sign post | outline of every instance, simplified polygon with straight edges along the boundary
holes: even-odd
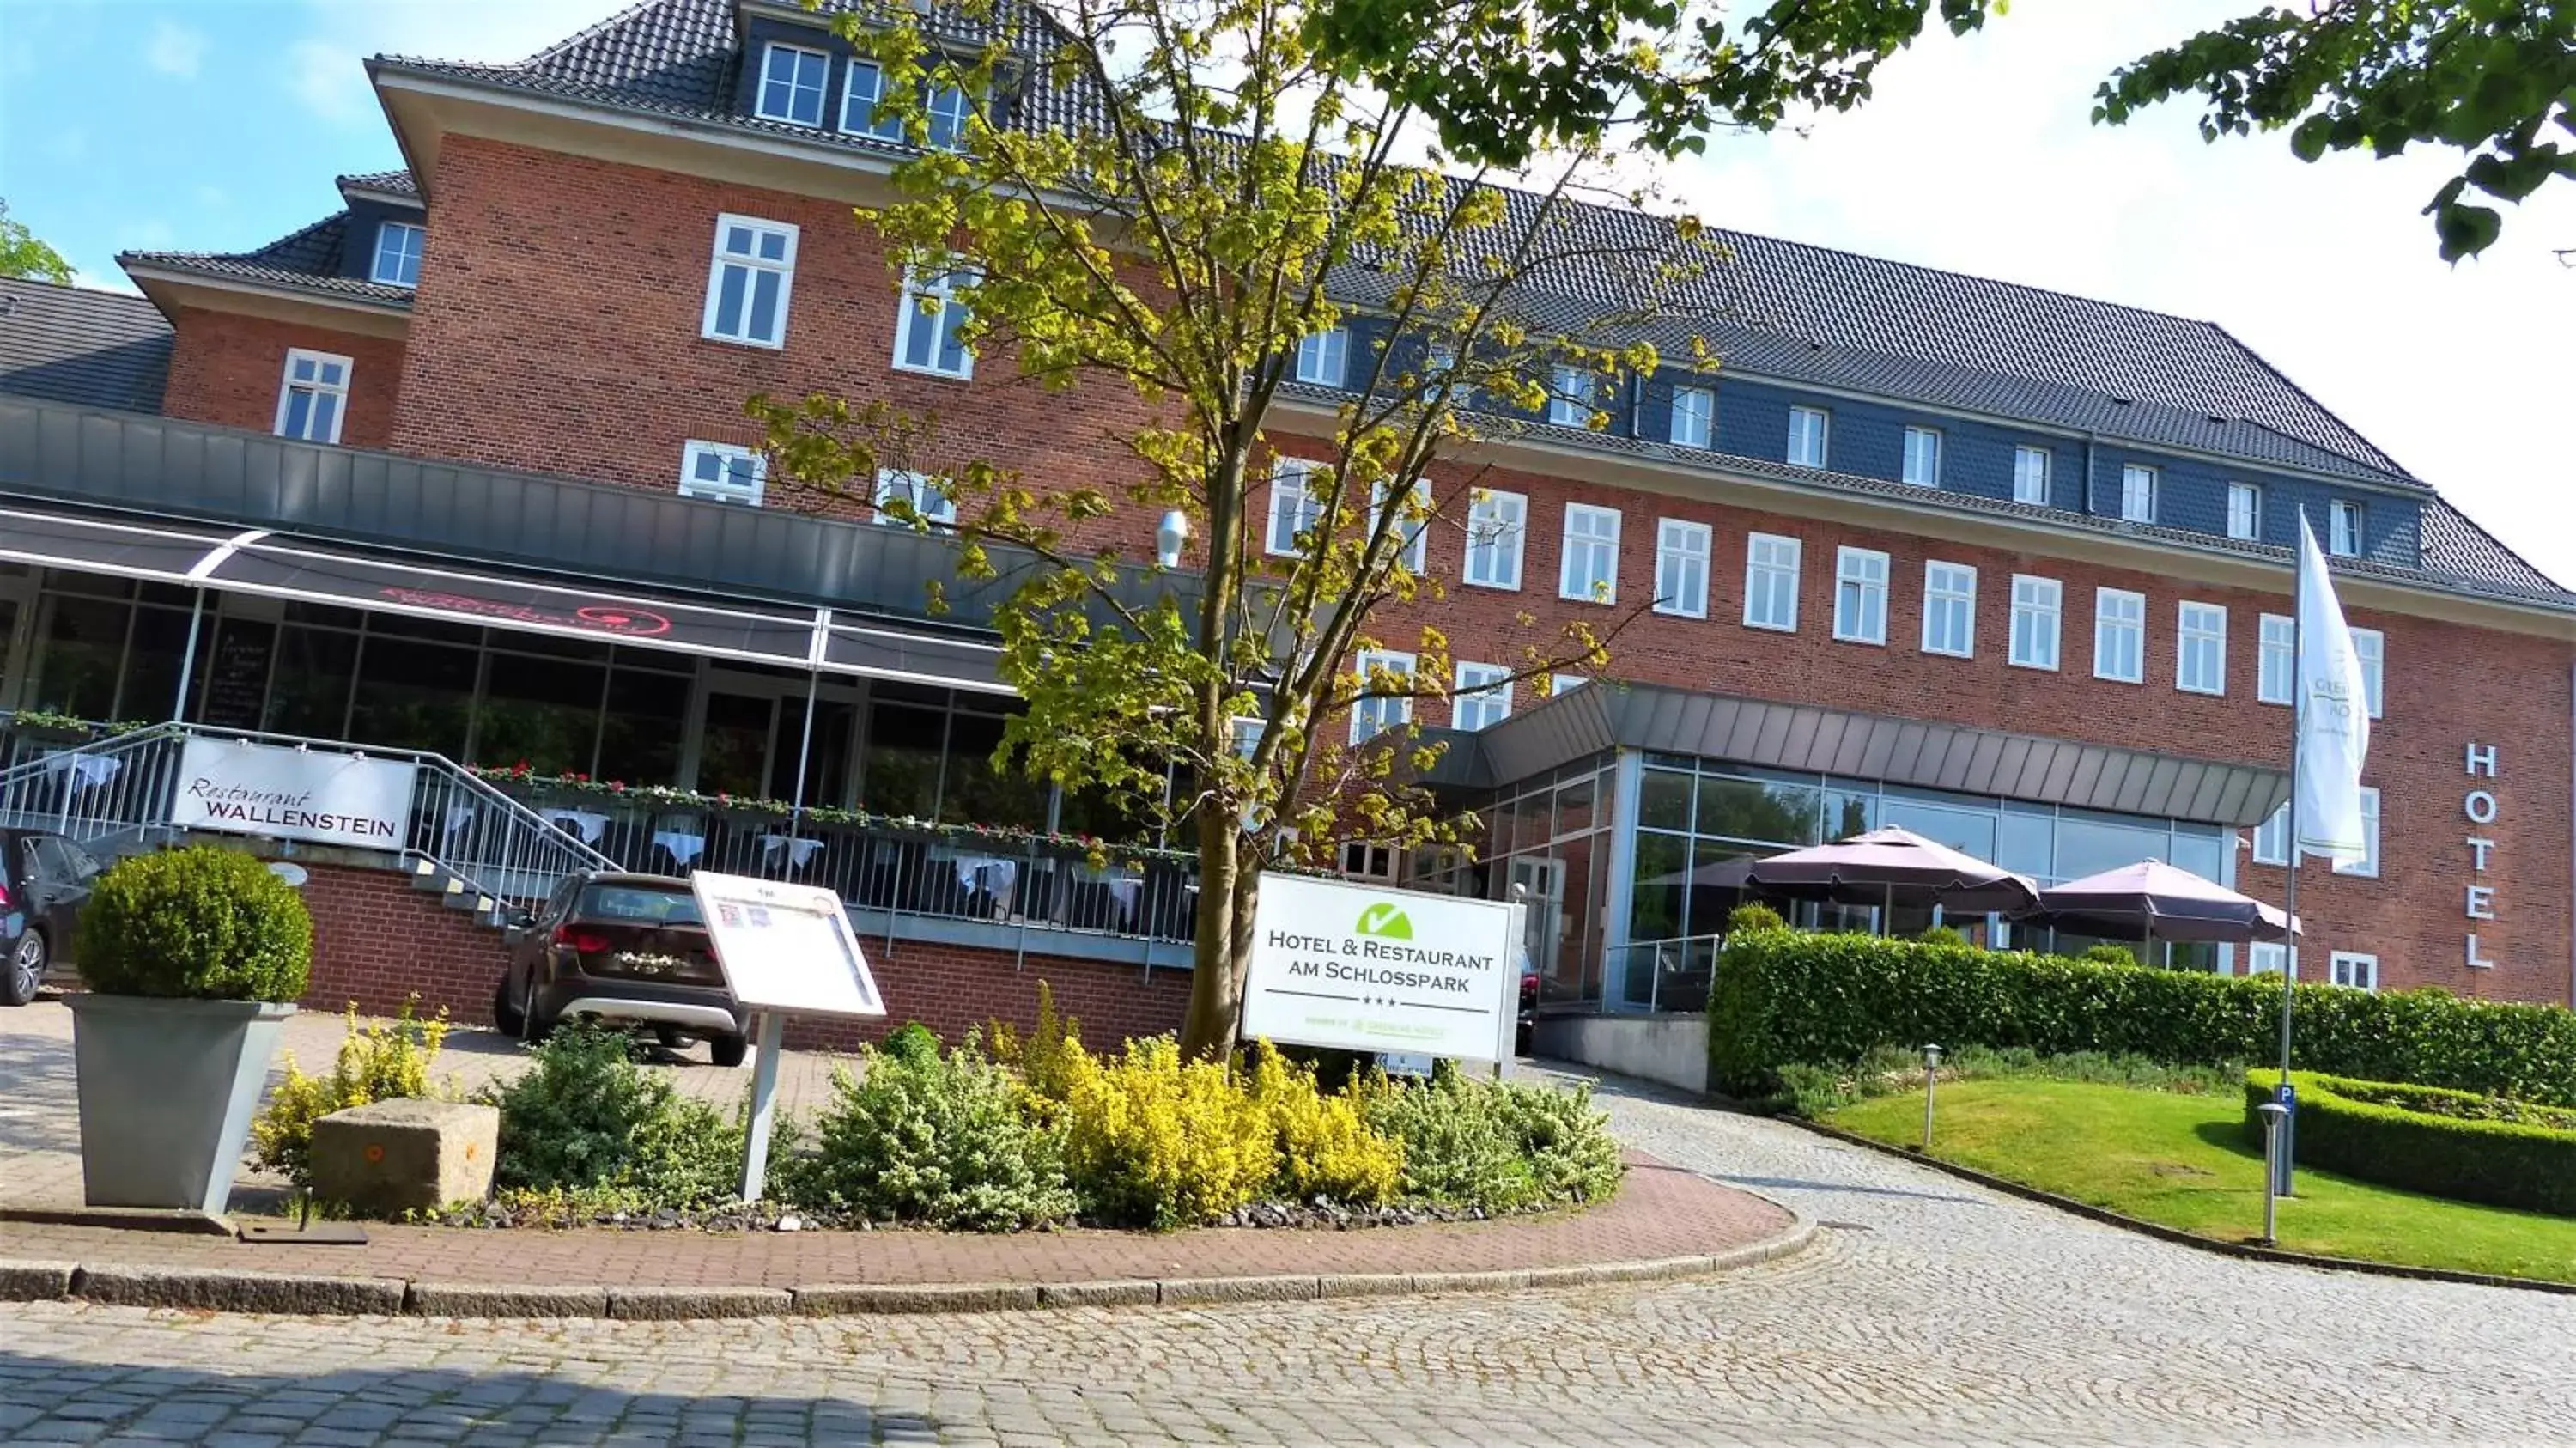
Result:
[[[1508,1060],[1516,1028],[1519,987],[1514,907],[1497,902],[1380,888],[1345,881],[1273,874],[1264,878],[1256,908],[1253,949],[1247,967],[1242,1033],[1245,1037],[1367,1053],[1396,1052],[1496,1063]]]
[[[690,881],[717,960],[736,1003],[757,1014],[751,1117],[747,1128],[742,1200],[757,1203],[765,1189],[766,1158],[773,1125],[778,1062],[785,1016],[790,1013],[881,1018],[887,1012],[837,894],[826,888],[697,871]]]

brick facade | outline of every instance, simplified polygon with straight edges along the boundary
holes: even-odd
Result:
[[[1143,968],[1035,953],[1019,959],[1008,952],[878,937],[862,942],[889,1010],[885,1019],[863,1022],[792,1021],[787,1040],[792,1047],[847,1049],[915,1019],[950,1039],[997,1018],[1028,1028],[1035,1021],[1038,981],[1048,982],[1060,1010],[1083,1021],[1088,1040],[1096,1046],[1177,1029],[1186,1005],[1189,975],[1184,968]],[[489,1024],[496,983],[507,961],[500,935],[412,887],[400,872],[313,864],[303,893],[315,925],[314,972],[300,1004],[307,1010],[393,1015],[416,993],[422,1015],[444,1009],[459,1023]],[[1182,946],[1167,949],[1179,964]]]
[[[295,347],[345,356],[351,360],[350,389],[340,442],[353,448],[384,449],[392,443],[405,354],[403,341],[249,316],[180,307],[172,319],[175,335],[164,410],[170,416],[263,432],[275,430],[287,353]]]

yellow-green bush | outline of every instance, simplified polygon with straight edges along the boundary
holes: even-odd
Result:
[[[1401,1146],[1370,1128],[1354,1093],[1323,1094],[1310,1067],[1288,1062],[1264,1040],[1253,1045],[1243,1080],[1251,1097],[1271,1118],[1278,1154],[1276,1187],[1280,1193],[1304,1202],[1318,1197],[1356,1205],[1379,1205],[1394,1194],[1402,1168]]]
[[[301,1073],[291,1052],[283,1053],[285,1075],[252,1127],[256,1163],[263,1169],[283,1173],[298,1189],[310,1186],[309,1146],[314,1123],[334,1112],[379,1101],[432,1095],[430,1074],[449,1026],[445,1010],[427,1020],[414,1019],[412,1003],[407,1001],[398,1019],[388,1023],[361,1025],[353,1004],[346,1013],[347,1032],[329,1074],[315,1078]]]
[[[1070,1174],[1087,1220],[1167,1229],[1211,1220],[1250,1204],[1268,1188],[1277,1173],[1278,1153],[1270,1114],[1218,1063],[1183,1061],[1172,1039],[1131,1040],[1120,1057],[1095,1058],[1069,1037],[1063,1047],[1061,1108]]]

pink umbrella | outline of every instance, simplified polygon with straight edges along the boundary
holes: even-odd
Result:
[[[1747,874],[1754,887],[1788,895],[1867,905],[1937,905],[1957,914],[2030,910],[2039,897],[2033,880],[1899,827],[1889,826],[1830,844],[1802,849],[1753,861]]]
[[[2133,934],[2152,940],[2242,943],[2285,939],[2296,930],[2296,923],[2281,910],[2162,861],[2148,859],[2041,891],[2035,921],[2080,933],[2124,938]]]

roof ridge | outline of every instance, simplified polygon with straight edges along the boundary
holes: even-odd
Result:
[[[2241,354],[2251,359],[2275,380],[2339,425],[2376,458],[2378,463],[2401,476],[2415,478],[2413,474],[2377,444],[2364,436],[2300,384],[2272,364],[2262,353],[2239,338],[2223,324],[2215,321],[2205,321],[2201,323],[2222,335]]]
[[[331,225],[344,222],[350,215],[348,208],[343,207],[304,227],[250,250],[231,252],[183,252],[179,251],[149,252],[136,251],[120,253],[118,259],[122,262],[128,258],[148,260],[244,260],[260,258],[302,240]]]
[[[2437,491],[2430,502],[2525,570],[2542,585],[2552,589],[2563,595],[2576,596],[2576,588],[2559,582],[2556,576],[2532,561],[2479,522],[2463,508]],[[2424,550],[2419,539],[2419,558]]]
[[[530,69],[631,20],[645,12],[688,2],[688,0],[637,0],[625,8],[519,61],[493,67],[505,69]]]

